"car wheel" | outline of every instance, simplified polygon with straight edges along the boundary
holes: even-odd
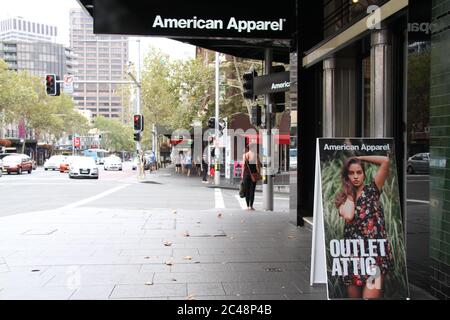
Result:
[[[28,170],[28,174],[31,174],[33,169],[29,169],[31,170]]]
[[[19,175],[23,174],[22,173],[22,169],[20,168],[18,168],[17,173]]]
[[[45,168],[43,169],[46,171],[49,169]]]
[[[408,166],[407,169],[407,173],[409,174],[413,174],[414,172],[414,168],[413,170],[412,166]]]

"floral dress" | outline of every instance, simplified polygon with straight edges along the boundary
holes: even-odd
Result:
[[[365,248],[368,248],[368,239],[387,239],[387,235],[385,227],[385,222],[383,209],[380,200],[380,192],[373,180],[370,184],[365,185],[360,197],[357,200],[355,206],[355,215],[353,220],[345,223],[344,232],[344,239],[364,239]],[[391,248],[387,240],[384,245],[385,256],[381,256],[379,248],[377,246],[378,255],[376,258],[376,265],[380,270],[381,274],[383,275],[393,268],[393,257]],[[370,275],[361,275],[360,271],[356,276],[353,269],[353,265],[349,263],[349,275],[344,277],[344,281],[346,285],[366,286],[365,285]]]

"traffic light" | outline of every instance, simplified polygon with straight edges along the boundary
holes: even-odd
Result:
[[[215,119],[216,118],[212,117],[208,120],[208,127],[212,129],[216,128],[215,127]]]
[[[134,123],[134,130],[139,131],[143,131],[144,129],[144,119],[143,115],[136,114],[138,115],[134,115],[133,119]]]
[[[257,77],[257,73],[254,69],[250,72],[244,73],[243,78],[243,91],[244,89],[243,95],[245,99],[254,100],[255,100],[254,87],[254,78]]]
[[[251,123],[256,126],[260,126],[261,124],[261,106],[257,105],[251,107]]]
[[[46,94],[50,96],[59,96],[60,94],[60,84],[58,83],[59,77],[54,74],[47,74],[46,77]]]
[[[141,141],[141,132],[135,132],[134,135],[134,141]]]
[[[273,112],[278,113],[284,112],[285,110],[285,103],[286,105],[285,99],[286,93],[284,92],[280,92],[272,94],[273,98],[274,107]]]

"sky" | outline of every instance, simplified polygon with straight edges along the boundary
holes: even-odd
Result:
[[[58,35],[57,42],[69,47],[69,10],[72,8],[80,8],[79,3],[75,0],[0,0],[0,19],[18,16],[30,21],[44,23],[58,27]],[[164,38],[148,37],[132,37],[130,43],[130,60],[136,63],[138,57],[137,42],[132,39],[140,39],[141,46],[141,60],[150,45],[160,48],[164,52],[170,55],[171,59],[187,59],[195,56],[195,47],[172,40]]]

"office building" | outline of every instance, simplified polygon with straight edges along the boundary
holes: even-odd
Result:
[[[78,59],[78,71],[75,76],[74,94],[74,98],[77,109],[91,111],[93,117],[101,116],[118,119],[122,121],[126,120],[127,115],[124,105],[129,103],[119,94],[121,85],[113,82],[127,80],[126,75],[129,57],[129,46],[127,37],[117,36],[95,36],[93,32],[93,19],[80,9],[72,9],[70,12],[70,45]]]

